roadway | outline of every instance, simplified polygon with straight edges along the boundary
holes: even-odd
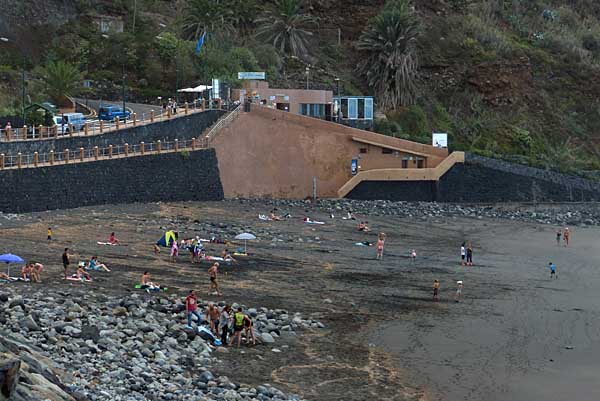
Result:
[[[150,113],[153,109],[157,115],[161,110],[161,106],[126,102],[126,107],[133,113],[137,113],[138,119],[142,119],[142,116],[151,114]],[[86,104],[87,106],[92,108],[98,111],[101,104],[105,106],[109,105],[113,105],[117,107],[122,107],[122,101],[115,101],[101,100],[76,98],[74,100],[82,104]]]

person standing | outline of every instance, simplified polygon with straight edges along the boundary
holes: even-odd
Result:
[[[562,233],[560,229],[558,229],[556,233],[556,238],[557,246],[561,245],[560,244]]]
[[[472,261],[473,253],[473,249],[471,243],[469,242],[467,246],[466,253],[467,266],[473,266],[473,259]]]
[[[436,279],[434,280],[433,289],[433,300],[435,301],[439,301],[439,289],[440,285],[438,280]]]
[[[215,262],[208,271],[210,278],[210,284],[208,292],[209,295],[213,289],[217,291],[217,296],[221,296],[221,294],[219,290],[217,279],[219,263]]]
[[[550,274],[550,278],[557,278],[556,269],[556,267],[554,263],[553,262],[549,262]]]
[[[220,315],[218,307],[214,303],[210,302],[205,314],[205,320],[209,321],[210,325],[210,329],[216,337],[219,335],[219,321]]]
[[[567,226],[564,231],[563,237],[565,244],[565,246],[567,246],[569,245],[569,241],[570,235],[569,229]]]
[[[196,316],[199,325],[202,321],[201,315],[197,312],[197,298],[195,294],[194,290],[190,290],[188,295],[185,300],[186,311],[187,317],[187,328],[192,330],[192,315]]]
[[[70,248],[65,248],[63,253],[62,256],[62,262],[64,270],[64,279],[67,279],[68,274],[68,270],[70,263],[70,256],[72,256],[68,253],[69,249]]]
[[[459,303],[462,296],[463,285],[463,281],[457,281],[457,288],[455,296],[455,302]]]
[[[48,227],[47,232],[47,240],[50,241],[52,240],[52,228],[50,227]]]
[[[383,258],[383,253],[385,242],[385,233],[381,232],[378,237],[378,240],[376,245],[377,249],[377,253],[376,258],[378,260],[382,260]]]
[[[465,266],[466,252],[465,242],[464,241],[461,245],[461,251],[460,249],[461,255],[461,266]]]
[[[222,309],[221,314],[219,319],[219,323],[221,335],[221,341],[224,347],[228,345],[228,337],[230,325],[231,317],[230,313],[232,308],[226,304]]]
[[[177,262],[178,250],[178,245],[177,240],[173,240],[171,247],[171,255],[170,253],[171,262],[175,263]]]
[[[230,341],[229,345],[232,346],[237,336],[237,347],[239,348],[241,344],[241,340],[242,332],[244,328],[244,324],[245,316],[242,311],[242,307],[239,307],[233,317],[234,327],[234,333]]]

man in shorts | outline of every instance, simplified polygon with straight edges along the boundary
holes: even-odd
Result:
[[[435,301],[439,301],[439,287],[440,285],[438,280],[436,279],[434,280],[433,289],[433,300]]]
[[[209,295],[213,290],[213,289],[217,291],[217,296],[221,296],[219,289],[217,280],[217,276],[219,264],[218,262],[215,262],[208,271],[210,278],[210,284],[208,292]]]
[[[216,306],[211,302],[208,307],[205,314],[205,320],[209,321],[211,330],[215,336],[219,336],[219,324],[220,312],[217,306]]]
[[[67,279],[68,274],[68,270],[70,263],[70,256],[72,256],[68,253],[69,249],[70,248],[65,248],[63,253],[62,256],[62,262],[64,270],[64,279]]]
[[[233,317],[234,329],[234,333],[230,341],[229,346],[232,346],[237,336],[237,347],[239,348],[241,344],[241,338],[243,329],[244,331],[244,326],[245,316],[243,312],[241,307],[238,307],[237,311]]]

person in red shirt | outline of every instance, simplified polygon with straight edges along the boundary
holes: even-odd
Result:
[[[187,328],[192,329],[192,315],[195,315],[199,323],[201,323],[202,319],[200,315],[197,310],[197,298],[195,294],[194,290],[190,290],[188,295],[185,300],[186,312],[188,321]]]
[[[112,232],[109,237],[108,239],[108,243],[114,245],[120,245],[120,243],[118,239],[116,237],[114,232]]]

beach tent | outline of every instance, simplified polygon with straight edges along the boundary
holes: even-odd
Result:
[[[172,243],[177,240],[178,236],[178,233],[173,230],[168,230],[156,243],[156,245],[163,247],[171,247]]]

